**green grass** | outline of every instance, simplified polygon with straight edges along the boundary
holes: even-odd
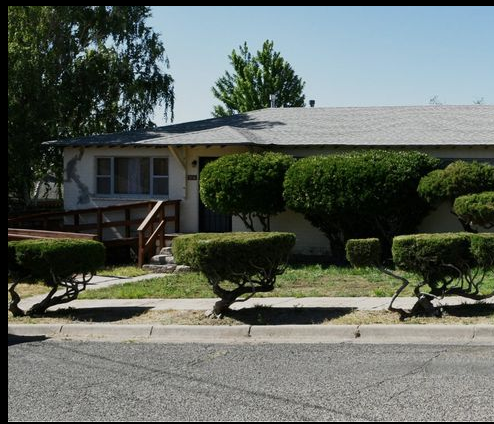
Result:
[[[121,277],[127,277],[129,278],[148,274],[150,272],[144,269],[134,266],[109,266],[97,272],[97,275],[103,276],[107,276],[112,277],[110,276]]]
[[[399,286],[400,282],[383,274],[376,269],[357,269],[331,266],[309,265],[307,266],[293,266],[288,268],[284,274],[278,277],[275,289],[271,292],[257,295],[267,297],[273,296],[282,297],[354,297],[359,296],[384,297],[391,296]],[[102,299],[113,298],[130,299],[153,298],[208,298],[215,297],[205,278],[197,273],[170,275],[153,279],[109,287],[102,289],[87,291],[81,294],[78,298],[85,299]],[[484,279],[483,292],[490,292],[494,290],[494,276],[492,273]],[[408,296],[412,294],[413,287],[407,287],[400,296]],[[411,274],[403,274],[413,281],[418,281]]]

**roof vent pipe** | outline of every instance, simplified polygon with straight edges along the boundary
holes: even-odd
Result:
[[[315,100],[309,100],[309,104],[312,109],[315,105]]]

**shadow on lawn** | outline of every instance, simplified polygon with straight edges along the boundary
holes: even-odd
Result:
[[[263,306],[228,311],[225,315],[226,316],[249,325],[272,325],[295,324],[320,324],[327,320],[335,319],[353,312],[356,308],[342,307],[327,308],[321,307],[299,307],[274,308]]]
[[[72,321],[85,322],[113,322],[132,318],[143,314],[149,311],[150,307],[93,307],[89,308],[71,308],[61,309],[54,311],[48,311],[42,316],[45,318],[60,318],[71,319]]]

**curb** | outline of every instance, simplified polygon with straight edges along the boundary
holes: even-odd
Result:
[[[60,338],[87,339],[115,341],[134,340],[165,343],[258,343],[319,343],[400,344],[461,344],[494,345],[494,325],[419,325],[415,324],[393,325],[304,325],[252,326],[246,325],[228,326],[156,325],[151,324],[133,325],[125,325],[97,323],[93,324],[8,324],[8,336],[22,336],[31,337],[40,336]]]
[[[356,340],[358,328],[358,325],[280,325],[276,326],[270,325],[264,326],[251,326],[250,336],[254,341],[276,343],[330,343],[351,342]]]

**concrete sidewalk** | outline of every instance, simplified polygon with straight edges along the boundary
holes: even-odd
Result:
[[[245,302],[235,303],[230,308],[236,310],[261,306],[276,308],[348,308],[358,310],[383,310],[387,308],[391,299],[387,297],[308,297],[304,298],[284,297],[267,297],[265,298],[251,298]],[[77,300],[50,308],[49,310],[55,310],[69,308],[77,309],[96,308],[116,308],[123,307],[127,308],[134,307],[145,308],[151,310],[211,310],[214,304],[219,299],[209,298],[200,299],[103,299]],[[458,305],[466,303],[475,303],[475,301],[459,297],[449,297],[435,303],[445,305]],[[407,297],[396,299],[394,306],[399,308],[410,309],[414,304],[417,298]],[[29,298],[21,303],[21,307],[27,307],[39,300]],[[490,299],[484,303],[494,304],[494,299]]]
[[[382,310],[387,309],[392,297],[306,297],[302,298],[290,297],[253,297],[245,302],[235,303],[230,308],[236,310],[261,306],[276,308],[302,308],[306,307],[317,308],[350,308],[358,310]],[[153,310],[211,310],[214,304],[219,299],[211,298],[195,298],[193,299],[123,299],[77,300],[50,308],[50,310],[69,308],[99,308],[138,307]],[[94,276],[88,285],[87,290],[97,289],[155,278],[162,278],[165,274],[149,274],[130,278]],[[475,303],[475,301],[460,297],[449,297],[433,303],[440,305],[455,305]],[[394,307],[407,309],[412,307],[416,301],[416,297],[398,297],[395,302]],[[20,308],[27,309],[43,299],[45,295],[39,295],[23,299],[20,303]],[[494,297],[486,301],[486,303],[494,304]]]

